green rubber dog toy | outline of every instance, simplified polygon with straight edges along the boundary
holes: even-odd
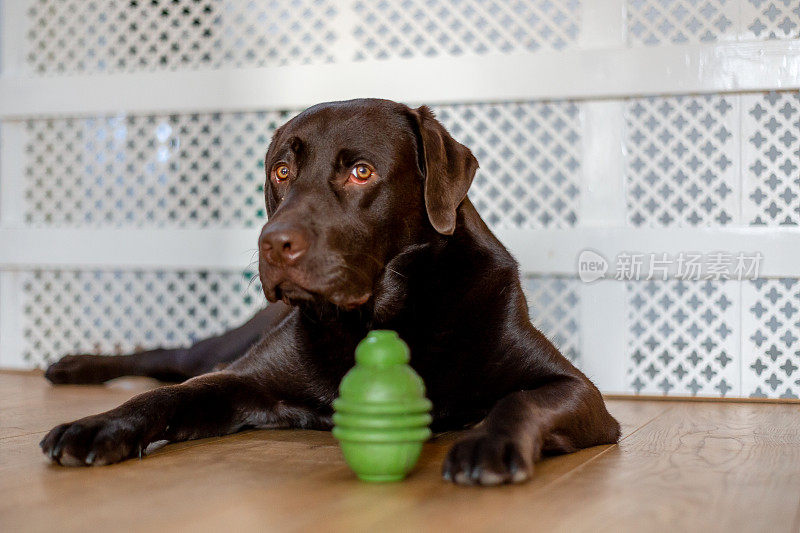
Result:
[[[425,388],[421,377],[408,365],[410,354],[408,346],[393,330],[373,330],[357,346],[355,354],[356,364],[345,376],[340,384],[339,397],[334,401],[333,434],[340,443],[346,461],[360,479],[371,482],[401,481],[417,462],[424,442],[430,437],[431,403],[425,396]]]

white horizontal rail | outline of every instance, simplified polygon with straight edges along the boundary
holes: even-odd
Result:
[[[0,269],[21,269],[59,267],[88,268],[159,269],[185,268],[242,269],[255,259],[258,230],[228,229],[0,229]],[[577,274],[577,259],[582,250],[591,249],[603,255],[612,265],[618,253],[650,253],[676,255],[681,252],[710,254],[721,251],[735,254],[760,252],[762,256],[759,273],[762,277],[800,277],[800,228],[649,229],[635,228],[580,228],[569,230],[501,230],[496,233],[517,258],[526,273],[573,275]]]
[[[0,268],[95,267],[164,269],[179,268],[217,268],[221,269],[242,268],[255,258],[259,230],[223,229],[209,229],[0,229]]]
[[[636,95],[751,91],[800,88],[800,40],[583,50],[543,53],[489,54],[482,56],[423,58],[261,68],[47,77],[12,77],[0,79],[0,118],[118,113],[261,110],[302,108],[318,102],[368,96],[375,96],[413,103],[491,102],[559,98],[592,99]]]

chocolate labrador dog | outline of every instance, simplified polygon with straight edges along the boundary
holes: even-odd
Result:
[[[184,382],[151,390],[109,411],[55,427],[41,440],[42,451],[60,465],[104,465],[141,455],[143,448],[156,440],[176,441],[228,434],[247,428],[331,428],[332,404],[341,378],[354,363],[354,348],[370,329],[395,329],[411,348],[411,363],[424,380],[433,406],[434,430],[471,428],[452,447],[443,466],[443,478],[461,484],[492,485],[527,480],[543,454],[572,452],[585,447],[616,442],[621,428],[607,410],[598,389],[531,324],[516,261],[486,226],[466,195],[479,164],[468,148],[455,141],[426,106],[415,109],[387,100],[365,99],[315,105],[276,130],[266,155],[266,204],[269,218],[259,237],[259,274],[267,300],[273,303],[240,328],[184,349],[151,351],[125,356],[67,356],[49,368],[46,376],[55,383],[97,383],[128,373]]]

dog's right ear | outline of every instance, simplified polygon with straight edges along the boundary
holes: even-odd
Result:
[[[426,105],[410,111],[417,123],[421,145],[418,149],[422,151],[420,159],[425,180],[424,189],[425,204],[429,220],[436,231],[446,235],[452,235],[455,229],[457,208],[466,197],[479,163],[467,147],[455,141]]]

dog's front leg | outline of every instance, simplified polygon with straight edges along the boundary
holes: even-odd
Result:
[[[583,376],[561,377],[534,389],[515,392],[500,400],[481,424],[452,447],[443,466],[443,478],[461,484],[493,485],[526,481],[532,475],[534,463],[540,459],[543,453],[566,453],[590,446],[616,442],[619,436],[619,425],[607,411],[599,391]]]
[[[313,425],[313,414],[300,408],[293,408],[274,396],[260,381],[251,376],[227,372],[218,372],[197,377],[180,384],[158,388],[139,395],[118,407],[109,411],[57,426],[48,433],[40,443],[43,452],[58,464],[73,466],[84,465],[104,465],[141,455],[143,449],[150,443],[161,440],[177,441],[228,434],[250,425],[264,426],[273,425]]]

